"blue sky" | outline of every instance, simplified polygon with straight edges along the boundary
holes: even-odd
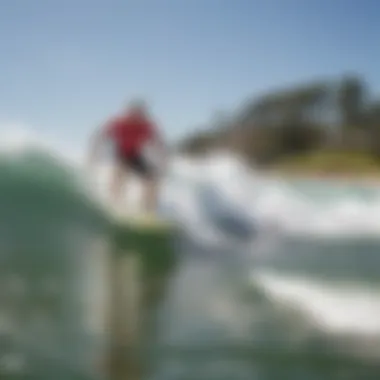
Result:
[[[19,122],[32,126],[40,133],[47,133],[72,142],[84,141],[93,128],[110,115],[116,112],[134,95],[145,96],[152,104],[154,113],[168,136],[174,139],[207,122],[217,110],[226,108],[232,110],[247,97],[276,88],[311,79],[354,72],[363,73],[374,91],[380,90],[380,2],[376,0],[105,0],[1,0],[0,5],[0,123]]]

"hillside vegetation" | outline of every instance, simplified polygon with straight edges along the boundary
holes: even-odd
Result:
[[[209,124],[180,142],[180,149],[190,154],[201,154],[217,147],[223,147],[235,151],[247,161],[266,168],[287,171],[329,173],[380,174],[380,100],[373,96],[367,84],[362,78],[353,76],[344,76],[340,78],[303,84],[286,89],[280,89],[245,102],[238,110],[219,112]]]
[[[380,166],[379,161],[375,159],[372,155],[361,153],[329,152],[316,152],[296,156],[281,160],[277,164],[273,166],[273,169],[283,173],[305,175],[312,173],[323,176],[336,175],[341,175],[348,176],[352,175],[357,176],[364,176],[375,175],[380,177]]]

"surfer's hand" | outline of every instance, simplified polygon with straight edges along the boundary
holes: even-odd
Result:
[[[95,157],[91,156],[87,158],[85,165],[85,170],[91,174],[94,172],[96,165],[96,161]]]
[[[160,165],[161,171],[166,171],[168,167],[169,162],[169,158],[168,153],[166,150],[162,150],[160,156]]]

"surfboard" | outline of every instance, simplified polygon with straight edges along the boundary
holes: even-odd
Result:
[[[169,231],[173,226],[169,221],[162,218],[157,215],[143,214],[139,214],[135,215],[127,215],[123,216],[119,215],[118,218],[119,222],[128,226],[135,229],[141,229],[149,231]]]
[[[174,246],[173,242],[176,232],[176,228],[174,224],[155,215],[138,214],[136,215],[122,215],[120,212],[114,215],[113,230],[115,249],[122,254],[135,253],[141,258],[142,266],[145,275],[156,275],[171,270],[176,261]]]

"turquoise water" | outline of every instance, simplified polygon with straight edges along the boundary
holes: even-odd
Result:
[[[278,204],[275,217],[292,226],[291,233],[267,233],[262,237],[258,234],[249,247],[240,245],[232,246],[204,247],[204,255],[190,249],[163,308],[160,323],[160,334],[152,354],[153,370],[148,379],[234,379],[377,379],[380,367],[380,240],[376,234],[366,234],[366,224],[361,230],[355,230],[355,223],[366,223],[373,228],[377,223],[374,215],[379,199],[379,189],[372,186],[305,180],[274,183],[256,181],[254,192],[258,204],[268,206],[267,198]],[[332,218],[321,230],[329,233],[313,234],[328,215]],[[207,202],[202,205],[207,208]]]
[[[200,259],[187,261],[178,277],[171,299],[168,303],[165,316],[161,322],[162,335],[157,345],[154,358],[156,366],[150,379],[274,379],[278,378],[301,379],[375,379],[378,375],[380,355],[379,346],[380,281],[378,271],[380,243],[366,241],[329,243],[291,240],[284,242],[268,257],[258,259],[249,272],[244,268],[232,268],[227,264],[210,262]]]
[[[89,332],[86,319],[85,290],[80,280],[86,275],[86,268],[90,263],[85,254],[90,240],[103,235],[106,228],[106,221],[98,209],[83,192],[70,168],[42,153],[32,151],[24,155],[12,157],[8,156],[1,157],[0,166],[0,353],[0,379],[69,379],[88,378],[94,359],[101,351],[102,341],[101,337]]]
[[[379,193],[377,188],[310,181],[282,182],[256,181],[253,186],[235,174],[234,180],[210,185],[218,196],[201,199],[206,195],[195,181],[180,186],[172,181],[164,192],[161,207],[170,209],[187,231],[179,245],[180,265],[169,286],[156,318],[156,334],[143,349],[142,357],[147,369],[144,379],[250,380],[259,379],[377,379],[379,374],[380,346],[380,241],[376,234]],[[78,173],[43,154],[36,152],[16,159],[2,158],[0,164],[0,281],[10,287],[10,273],[24,284],[16,297],[0,291],[0,345],[2,378],[17,378],[4,371],[4,357],[12,353],[20,362],[11,370],[18,373],[18,379],[52,379],[97,378],[91,371],[93,361],[102,351],[102,335],[87,330],[82,303],[83,297],[77,291],[82,285],[75,281],[90,263],[80,253],[93,240],[104,236],[107,226],[102,214],[81,187]],[[274,230],[266,230],[264,225],[259,225],[249,241],[240,242],[242,234],[232,237],[240,227],[227,231],[233,223],[242,226],[252,214],[279,224]],[[61,287],[61,304],[45,288],[46,273],[50,273]],[[232,210],[235,215],[226,223],[218,223],[218,219]],[[208,233],[213,229],[227,228],[218,235]],[[233,200],[232,184],[241,192]],[[239,200],[244,198],[243,207],[239,208]]]

